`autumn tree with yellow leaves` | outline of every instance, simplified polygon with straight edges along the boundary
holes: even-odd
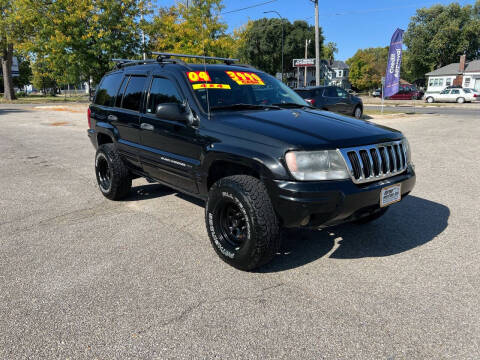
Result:
[[[235,55],[237,51],[237,45],[233,36],[226,33],[228,25],[221,21],[220,13],[224,7],[221,0],[190,0],[188,5],[186,2],[178,2],[173,6],[165,8],[160,8],[153,17],[151,23],[147,25],[147,34],[149,38],[150,50],[157,51],[172,52],[199,55],[226,57],[231,57]]]

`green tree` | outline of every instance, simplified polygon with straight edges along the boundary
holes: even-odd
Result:
[[[19,76],[13,78],[13,82],[15,86],[19,88],[23,88],[31,83],[33,74],[32,75],[32,70],[30,65],[30,61],[28,59],[21,56],[17,56],[19,71]]]
[[[336,43],[334,42],[328,42],[323,48],[322,57],[327,60],[332,61],[336,60],[335,59],[335,54],[339,53],[338,52],[338,48]]]
[[[184,2],[177,2],[176,5],[168,8],[160,8],[153,18],[151,24],[146,26],[148,38],[150,39],[149,44],[150,50],[155,51],[172,52],[211,56],[232,57],[236,51],[234,38],[226,33],[228,25],[220,20],[220,13],[223,8],[222,0],[191,0],[189,6]]]
[[[37,58],[36,62],[32,65],[32,83],[35,89],[40,90],[45,96],[49,91],[53,95],[55,95],[57,87],[57,84],[51,74],[44,60],[44,59]]]
[[[409,69],[414,77],[423,78],[425,73],[451,63],[458,62],[460,55],[466,54],[468,59],[474,59],[480,57],[480,0],[477,0],[474,6],[470,5],[462,6],[457,3],[452,3],[448,5],[435,5],[429,8],[424,8],[417,10],[416,15],[412,18],[405,35],[405,43],[409,51]]]
[[[375,48],[359,49],[353,57],[346,61],[350,68],[349,73],[349,79],[352,85],[360,90],[372,89],[381,86],[381,78],[385,76],[388,56],[388,47],[379,47]]]
[[[14,46],[18,43],[22,27],[21,24],[21,18],[15,1],[7,0],[0,0],[0,57],[3,75],[4,93],[4,99],[11,100],[15,99],[15,95],[13,85],[13,79],[11,70],[13,58]]]
[[[140,0],[129,0],[125,1],[115,0],[57,0],[53,2],[49,0],[18,0],[21,4],[28,24],[34,31],[32,36],[28,37],[21,47],[25,53],[33,54],[34,59],[38,58],[42,59],[41,67],[48,70],[49,76],[59,85],[73,84],[91,79],[94,83],[98,82],[105,73],[113,68],[112,58],[132,58],[140,56],[140,28],[138,15],[145,12],[145,2]]]
[[[254,21],[250,21],[238,35],[240,39],[239,45],[238,54],[242,61],[250,64],[272,74],[280,72],[281,66],[281,44],[282,24],[284,27],[284,58],[285,70],[290,69],[294,58],[305,58],[305,40],[311,40],[308,50],[310,57],[314,57],[315,51],[314,41],[315,37],[315,27],[310,25],[304,21],[296,21],[292,24],[288,20],[274,18],[270,19],[264,18]],[[320,28],[320,41],[321,49],[324,39]]]

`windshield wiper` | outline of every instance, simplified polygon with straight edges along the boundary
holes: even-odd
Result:
[[[214,106],[209,109],[213,111],[218,110],[251,110],[274,109],[279,110],[280,108],[279,106],[271,105],[261,105],[251,104],[240,103],[236,104],[218,106]]]
[[[274,106],[277,106],[283,108],[309,108],[314,109],[314,107],[309,105],[304,105],[296,103],[275,103]]]

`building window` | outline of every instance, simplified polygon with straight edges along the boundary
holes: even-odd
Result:
[[[452,79],[451,78],[447,78],[446,81],[446,86],[451,86]]]
[[[465,86],[463,87],[468,88],[470,87],[470,78],[468,77],[469,78],[465,78]]]
[[[434,79],[430,78],[429,84],[429,88],[430,87],[434,86]]]
[[[433,84],[434,87],[437,87],[439,84],[439,79],[437,78],[435,78]]]

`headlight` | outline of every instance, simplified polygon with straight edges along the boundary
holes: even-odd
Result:
[[[410,145],[406,137],[404,137],[403,141],[404,147],[405,145],[405,150],[407,158],[407,163],[408,165],[412,164],[411,150]]]
[[[337,150],[327,150],[323,151],[293,151],[286,153],[285,157],[288,168],[295,179],[304,181],[321,180],[330,180],[347,179],[351,177],[348,172],[343,158]]]

